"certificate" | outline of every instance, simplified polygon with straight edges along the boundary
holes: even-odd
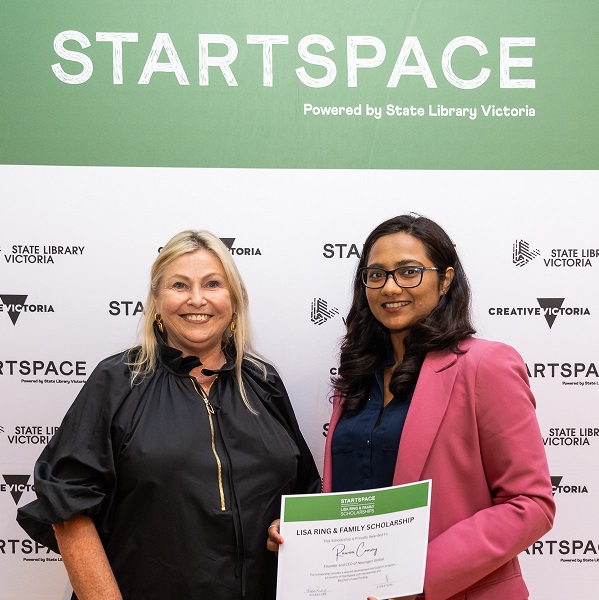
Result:
[[[313,598],[324,598],[328,600],[365,600],[369,595],[381,599],[422,593],[423,587],[428,537],[430,509],[431,480],[400,486],[352,492],[283,496],[280,531],[284,541],[279,551],[277,589],[277,600],[309,600]]]

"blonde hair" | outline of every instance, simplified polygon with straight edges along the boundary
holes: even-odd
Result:
[[[266,376],[266,369],[263,363],[255,358],[250,341],[251,335],[249,313],[249,301],[246,288],[228,249],[218,237],[206,230],[186,230],[174,236],[162,249],[152,266],[151,271],[150,287],[140,328],[141,347],[128,364],[131,370],[131,379],[132,385],[139,383],[155,371],[158,359],[158,345],[154,331],[154,320],[157,312],[155,300],[165,270],[171,263],[183,255],[201,250],[206,250],[215,256],[220,262],[224,271],[229,289],[235,321],[234,331],[226,330],[221,341],[221,347],[232,344],[236,350],[235,363],[235,373],[243,401],[251,412],[256,413],[249,401],[242,378],[242,363],[244,359],[249,360]]]

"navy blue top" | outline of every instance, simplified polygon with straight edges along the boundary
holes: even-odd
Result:
[[[376,372],[370,391],[370,396],[361,410],[357,412],[345,412],[341,417],[333,433],[332,446],[333,473],[332,492],[360,490],[392,486],[399,443],[412,396],[412,392],[401,398],[395,397],[384,407],[384,392],[383,367]]]

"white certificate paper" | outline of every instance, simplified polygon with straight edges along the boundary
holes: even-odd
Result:
[[[309,600],[315,598],[330,600],[365,600],[369,595],[381,599],[422,593],[423,587],[428,537],[430,509],[431,479],[407,485],[354,492],[283,496],[280,528],[284,542],[279,551],[277,589],[277,600]]]

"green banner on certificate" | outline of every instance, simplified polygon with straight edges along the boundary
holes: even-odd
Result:
[[[427,506],[429,494],[429,482],[425,481],[413,486],[382,489],[367,493],[322,494],[307,500],[305,496],[294,496],[286,498],[285,505],[285,521],[292,522],[353,518],[386,514],[399,512]]]

